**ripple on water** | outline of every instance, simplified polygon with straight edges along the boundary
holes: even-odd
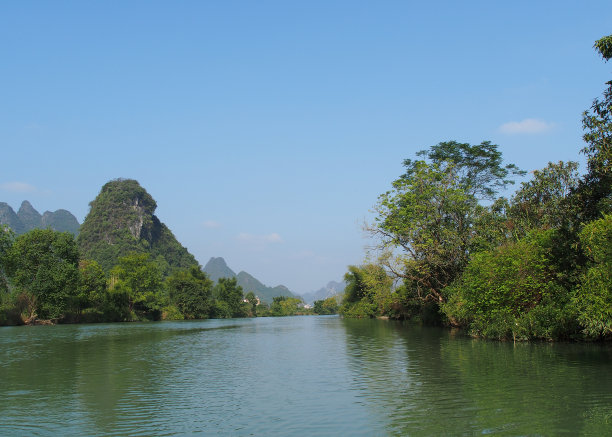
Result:
[[[219,320],[167,323],[58,326],[47,329],[12,328],[0,331],[0,435],[182,435],[200,432],[236,435],[345,435],[542,434],[605,434],[612,417],[612,376],[610,348],[590,345],[518,345],[494,343],[449,336],[448,331],[410,326],[392,322],[343,320],[336,317],[298,317],[281,319]]]

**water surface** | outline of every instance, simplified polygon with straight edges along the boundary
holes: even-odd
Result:
[[[481,341],[454,335],[450,331],[376,320],[347,320],[329,316],[301,317],[179,322],[19,327],[0,328],[0,435],[183,435],[192,433],[243,435],[612,435],[612,350],[608,344],[518,344]]]

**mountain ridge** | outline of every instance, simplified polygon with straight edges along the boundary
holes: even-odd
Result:
[[[202,270],[208,274],[211,279],[215,281],[222,277],[236,278],[238,285],[242,287],[245,295],[251,291],[261,300],[267,303],[271,303],[274,297],[282,296],[293,297],[298,296],[282,284],[274,287],[267,286],[250,274],[242,270],[237,274],[230,268],[222,257],[211,257]]]
[[[54,212],[46,211],[41,215],[32,205],[28,200],[24,200],[16,214],[11,206],[4,202],[0,202],[0,224],[8,225],[18,236],[34,229],[44,229],[49,228],[61,232],[69,232],[76,236],[79,232],[80,224],[74,215],[65,209],[59,209]]]

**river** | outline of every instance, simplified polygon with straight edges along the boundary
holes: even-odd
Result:
[[[467,338],[444,329],[422,327],[381,320],[348,320],[333,316],[309,316],[301,317],[116,324],[15,327],[0,328],[0,435],[187,435],[196,433],[230,435],[348,435],[612,435],[612,346],[599,344],[498,343]]]

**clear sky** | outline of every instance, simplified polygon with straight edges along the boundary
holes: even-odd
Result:
[[[361,228],[377,198],[402,172],[402,160],[439,142],[449,140],[473,143],[489,140],[499,145],[506,159],[529,171],[544,167],[548,161],[583,160],[579,152],[582,147],[581,114],[603,90],[612,70],[592,49],[595,40],[612,33],[612,1],[602,1],[312,1],[19,1],[0,2],[0,199],[17,209],[26,198],[40,211],[68,208],[82,222],[104,182],[119,177],[137,179],[158,202],[157,215],[204,266],[211,256],[223,256],[234,271],[245,270],[269,286],[284,284],[297,293],[309,292],[343,276],[348,265],[363,262],[367,241]]]

